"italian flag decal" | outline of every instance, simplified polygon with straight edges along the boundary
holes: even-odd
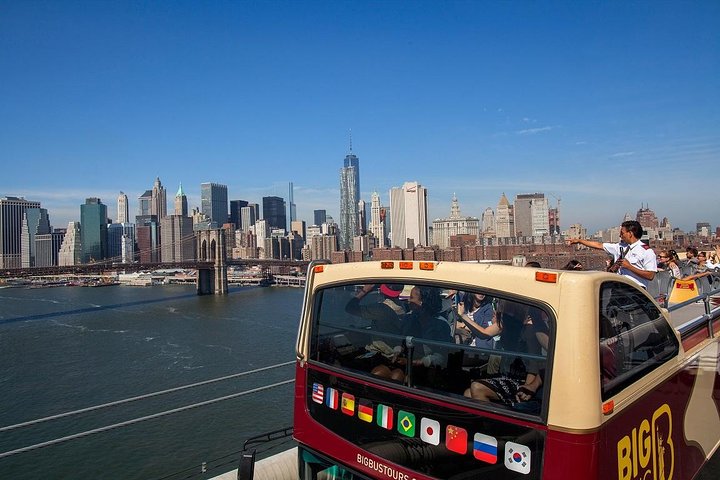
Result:
[[[392,408],[382,404],[379,404],[377,410],[377,425],[384,428],[389,430],[393,429],[393,410]]]

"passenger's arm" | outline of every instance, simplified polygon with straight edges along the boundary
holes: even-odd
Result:
[[[367,284],[346,304],[345,311],[351,315],[360,316],[360,300],[365,296],[371,291],[372,291],[375,285],[373,284]]]
[[[525,384],[521,387],[516,395],[516,400],[523,402],[530,400],[535,395],[542,384],[542,379],[539,374],[527,373]],[[530,395],[520,389],[524,389],[533,393]]]
[[[567,245],[571,245],[579,243],[590,248],[599,249],[603,249],[603,244],[599,242],[583,239],[575,238],[571,238],[566,241]]]
[[[469,314],[463,314],[461,318],[462,318],[463,322],[468,326],[473,333],[479,332],[484,335],[492,337],[497,335],[501,333],[502,329],[496,317],[495,313],[493,313],[493,323],[488,328],[483,327],[475,322]]]
[[[705,272],[699,273],[687,276],[688,277],[683,277],[682,280],[694,280],[702,277],[707,276],[711,274],[712,273],[707,271]]]

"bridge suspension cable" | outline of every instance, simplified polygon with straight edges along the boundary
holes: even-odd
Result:
[[[296,362],[290,361],[247,371],[186,385],[124,399],[67,412],[11,425],[0,427],[0,432],[7,431],[28,426],[75,415],[145,399],[196,387],[231,379],[289,365]]]
[[[273,388],[287,384],[294,383],[294,379],[287,380],[248,390],[205,401],[192,404],[121,422],[89,430],[24,447],[13,450],[0,453],[0,459],[14,455],[54,445],[68,441],[100,433],[122,427],[173,414],[199,407],[208,405]]]

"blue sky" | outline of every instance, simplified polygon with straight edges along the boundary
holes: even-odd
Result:
[[[181,1],[149,2],[0,0],[0,196],[13,195],[43,202],[57,228],[79,218],[79,206],[86,197],[100,196],[114,219],[118,191],[129,195],[134,215],[138,198],[159,176],[172,198],[181,181],[191,206],[198,206],[201,181],[228,184],[229,198],[260,202],[263,195],[287,196],[287,183],[293,181],[299,218],[312,221],[312,209],[324,208],[337,219],[339,210],[339,174],[352,130],[353,150],[360,160],[361,196],[367,202],[375,189],[387,206],[389,188],[413,180],[428,188],[430,219],[449,216],[452,194],[457,193],[463,215],[480,216],[485,207],[495,207],[501,194],[545,192],[553,203],[560,197],[562,229],[579,222],[592,231],[614,225],[645,203],[680,229],[693,229],[698,220],[720,226],[720,203],[716,196],[720,175],[720,1],[673,2],[293,1]]]

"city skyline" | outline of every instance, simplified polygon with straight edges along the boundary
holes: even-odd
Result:
[[[480,218],[486,207],[496,208],[500,196],[545,192],[552,207],[561,198],[561,227],[581,222],[591,232],[613,226],[645,204],[686,232],[700,221],[720,226],[720,205],[707,199],[720,158],[720,48],[714,40],[720,27],[720,5],[714,2],[613,4],[428,2],[358,2],[299,4],[291,2],[132,5],[125,2],[63,2],[58,4],[0,1],[0,68],[4,73],[0,120],[0,196],[19,196],[42,203],[56,229],[78,220],[85,198],[97,197],[110,206],[122,190],[129,196],[131,218],[137,213],[137,199],[159,177],[171,193],[182,183],[190,208],[200,206],[200,182],[218,182],[228,186],[228,200],[243,199],[257,204],[265,195],[285,198],[292,181],[298,219],[311,220],[314,210],[323,209],[337,221],[340,217],[339,177],[350,128],[353,133],[353,151],[363,162],[360,198],[369,205],[375,190],[387,208],[389,189],[414,181],[428,189],[428,221],[447,217],[455,193],[465,215]]]

